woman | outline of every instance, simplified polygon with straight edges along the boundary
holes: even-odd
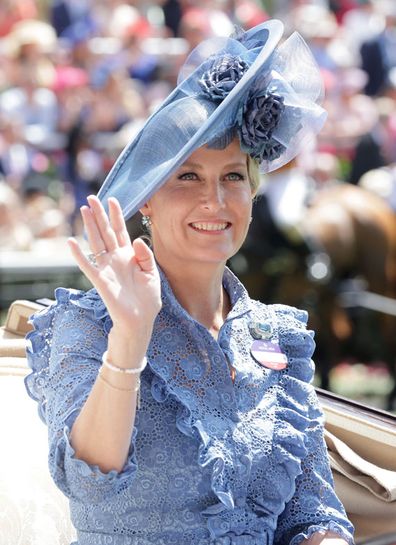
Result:
[[[57,484],[70,499],[72,519],[78,533],[78,544],[190,544],[245,545],[315,543],[342,545],[353,543],[351,526],[333,489],[323,438],[322,417],[312,385],[312,334],[305,329],[306,313],[284,306],[269,306],[250,300],[243,287],[224,265],[243,243],[249,225],[253,198],[258,186],[258,167],[270,171],[291,158],[299,150],[296,141],[304,142],[308,126],[316,130],[323,122],[323,112],[313,99],[320,96],[300,78],[297,84],[292,67],[297,56],[307,70],[316,73],[307,50],[298,35],[277,47],[284,27],[277,21],[270,21],[250,31],[216,43],[210,52],[206,41],[189,62],[195,66],[119,158],[97,197],[91,196],[81,211],[92,256],[88,260],[75,240],[70,240],[70,249],[81,269],[97,288],[86,293],[58,288],[56,304],[35,317],[28,358],[34,371],[26,381],[31,396],[40,401],[41,413],[50,430],[50,469]],[[139,208],[151,233],[153,253],[141,239],[130,242],[123,220]]]

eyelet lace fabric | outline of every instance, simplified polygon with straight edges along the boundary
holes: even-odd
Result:
[[[232,309],[215,340],[206,329],[188,315],[175,298],[165,276],[161,273],[163,306],[157,318],[147,356],[149,364],[142,375],[141,404],[137,414],[127,463],[121,472],[111,471],[107,474],[75,457],[69,438],[69,431],[96,378],[102,354],[107,346],[107,336],[112,324],[105,307],[94,289],[86,293],[59,288],[56,292],[57,303],[33,317],[34,330],[29,335],[28,359],[33,372],[25,379],[28,393],[38,401],[40,415],[49,427],[49,466],[56,484],[69,497],[72,520],[77,530],[79,545],[273,545],[296,545],[316,531],[329,529],[339,534],[352,545],[352,527],[334,491],[323,435],[322,416],[311,381],[313,374],[312,354],[314,347],[312,333],[306,330],[307,313],[282,305],[268,306],[251,300],[232,272],[225,270],[224,285],[231,299]],[[271,327],[273,338],[288,357],[288,367],[282,371],[267,369],[254,360],[250,352],[253,339],[249,331],[251,321],[265,322]],[[230,365],[236,369],[235,383],[230,378]]]

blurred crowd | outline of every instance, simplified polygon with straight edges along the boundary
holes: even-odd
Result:
[[[97,191],[118,154],[137,131],[147,117],[175,86],[179,69],[193,47],[207,36],[229,36],[236,26],[247,29],[272,17],[280,18],[286,25],[286,36],[295,30],[299,31],[308,43],[322,72],[325,86],[324,106],[328,112],[328,120],[317,141],[290,166],[294,187],[293,205],[281,210],[276,178],[285,177],[285,172],[266,179],[263,187],[268,193],[271,211],[280,224],[297,222],[296,191],[303,209],[307,194],[333,183],[360,184],[380,193],[396,210],[396,2],[392,0],[276,0],[270,1],[246,0],[0,0],[0,249],[29,250],[37,240],[81,235],[81,226],[78,210],[90,193]]]

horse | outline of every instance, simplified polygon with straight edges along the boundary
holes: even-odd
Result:
[[[343,305],[339,295],[347,279],[359,278],[364,282],[366,290],[396,300],[396,215],[390,206],[380,197],[360,187],[345,183],[336,185],[318,192],[310,202],[299,228],[302,240],[293,243],[277,229],[271,219],[265,198],[258,199],[253,208],[252,230],[238,256],[231,264],[252,297],[267,303],[280,302],[309,310],[309,327],[315,328],[317,346],[316,355],[322,388],[329,389],[329,372],[346,350],[354,351],[354,355],[364,357],[374,349],[373,358],[382,358],[388,365],[392,376],[396,379],[395,361],[396,355],[396,317],[381,313],[370,320],[368,326],[369,330],[359,337],[355,317],[357,312],[348,311]],[[389,409],[396,398],[395,387],[388,402]]]

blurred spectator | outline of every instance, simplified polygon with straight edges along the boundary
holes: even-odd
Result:
[[[89,88],[89,74],[83,69],[71,66],[59,66],[56,70],[52,88],[56,95],[58,107],[57,124],[57,130],[63,133],[67,134],[77,122],[85,106],[89,103],[91,96],[91,91]]]
[[[383,97],[377,99],[375,103],[378,113],[377,121],[370,131],[362,135],[356,145],[350,173],[349,177],[349,181],[356,184],[365,173],[373,169],[379,168],[396,161],[396,144],[395,135],[392,130],[392,118],[395,114],[396,103],[390,98]]]
[[[133,35],[137,38],[141,39],[154,34],[154,28],[143,14],[133,5],[126,3],[121,0],[111,0],[104,10],[102,5],[101,21],[100,24],[105,35],[109,35],[122,41],[126,34]]]
[[[330,51],[330,46],[337,36],[339,28],[335,17],[331,11],[325,6],[318,4],[303,4],[290,11],[289,15],[287,19],[288,23],[289,31],[297,30],[306,40],[320,68],[327,70],[332,71],[336,68],[337,64]]]
[[[360,57],[360,50],[363,43],[372,39],[380,33],[384,27],[384,18],[375,5],[374,0],[359,0],[354,8],[348,11],[342,19],[342,36],[344,41],[355,55]]]
[[[154,30],[145,18],[140,17],[126,27],[123,34],[123,46],[125,51],[124,60],[130,77],[139,81],[148,86],[157,80],[160,75],[160,61],[159,57],[143,49],[144,40],[154,35]]]
[[[340,66],[334,70],[334,74],[328,76],[327,81],[325,107],[328,112],[328,118],[320,137],[320,141],[323,147],[332,152],[343,156],[347,162],[352,159],[356,145],[360,138],[371,131],[377,122],[378,115],[375,105],[371,99],[362,93],[366,80],[365,72],[352,66]]]
[[[334,154],[325,152],[316,152],[307,170],[307,173],[313,181],[315,185],[314,191],[312,193],[323,190],[338,184],[342,183],[340,164],[338,159]]]
[[[190,51],[198,45],[203,40],[211,36],[211,27],[205,9],[191,8],[185,12],[180,21],[180,36],[184,38],[188,43],[189,49]]]
[[[299,164],[297,160],[293,160],[283,167],[272,173],[268,174],[266,182],[263,186],[261,192],[267,199],[269,212],[274,223],[280,232],[291,242],[299,242],[300,237],[298,229],[304,215],[312,193],[315,188],[314,180],[305,171]]]
[[[387,128],[388,136],[387,141],[384,147],[384,152],[386,163],[396,163],[396,68],[390,72],[389,79],[389,83],[384,96],[379,98],[377,101],[380,105],[385,105],[383,109],[388,117],[387,122]]]
[[[81,26],[77,28],[73,27],[70,32],[65,35],[65,39],[62,40],[65,50],[68,54],[70,64],[90,72],[95,65],[96,61],[95,53],[90,46],[90,40],[95,36],[90,26],[86,26],[82,24]]]
[[[74,223],[80,207],[85,204],[86,198],[90,193],[96,193],[99,187],[100,180],[104,176],[102,158],[98,150],[94,149],[90,140],[90,135],[85,129],[81,118],[69,132],[66,150],[66,159],[63,172],[63,178],[70,186],[72,190],[76,208],[71,220]]]
[[[235,15],[228,14],[226,10],[222,11],[216,3],[210,4],[202,2],[187,8],[183,13],[180,23],[180,34],[188,43],[190,51],[194,48],[203,40],[212,36],[229,36],[234,30]]]
[[[17,85],[6,90],[0,95],[0,112],[3,117],[19,122],[24,132],[24,136],[27,141],[39,145],[49,138],[56,128],[58,115],[58,108],[56,95],[48,88],[43,87],[38,84],[35,71],[27,67],[23,72],[22,72]]]
[[[172,32],[173,36],[179,36],[179,27],[182,15],[182,8],[181,4],[179,0],[164,0],[162,7],[164,15],[164,22],[167,28]]]
[[[44,172],[30,172],[22,182],[20,194],[24,209],[24,221],[36,239],[43,239],[65,237],[71,235],[70,220],[70,216],[73,212],[75,205],[74,200],[68,195],[62,182]]]
[[[24,221],[24,212],[22,204],[16,191],[11,188],[6,182],[0,180],[0,250],[28,250],[33,240],[33,235],[27,226]]]
[[[253,0],[237,0],[235,3],[235,11],[236,21],[242,28],[247,29],[251,28],[266,21],[269,17],[267,13],[258,3]]]
[[[86,130],[94,135],[97,132],[116,132],[122,128],[124,124],[140,116],[145,116],[145,111],[143,99],[136,89],[133,82],[128,78],[128,74],[121,69],[114,68],[112,71],[110,66],[109,69],[103,72],[94,83],[94,91],[89,110],[86,116]]]
[[[359,0],[329,0],[329,7],[336,17],[338,22],[341,23],[344,19],[345,15],[352,10],[356,8],[359,3]]]
[[[394,164],[386,167],[374,169],[367,172],[360,178],[358,185],[378,195],[388,202],[394,211],[396,212],[396,164]]]
[[[26,19],[14,25],[11,31],[4,40],[4,47],[13,64],[13,79],[9,83],[12,85],[19,85],[21,80],[24,80],[26,70],[34,77],[38,85],[44,87],[51,85],[54,73],[54,66],[50,57],[57,45],[56,39],[56,35],[53,29],[48,23],[33,19]]]
[[[91,12],[90,0],[53,0],[50,10],[50,21],[57,35],[61,37],[66,37],[77,36],[81,29],[92,25],[93,23]]]
[[[35,0],[2,0],[0,3],[0,37],[6,36],[11,30],[16,23],[22,20],[36,18],[38,12]]]
[[[19,189],[22,181],[28,173],[32,170],[33,164],[39,152],[34,147],[27,143],[23,133],[24,127],[18,119],[13,119],[9,117],[4,117],[0,119],[0,171],[6,182],[16,189]]]
[[[24,204],[24,214],[25,220],[35,239],[63,238],[71,234],[67,219],[64,213],[50,197],[36,193],[25,199]]]
[[[370,40],[363,42],[361,49],[361,55],[362,67],[369,77],[365,88],[366,93],[371,96],[377,95],[382,92],[386,85],[390,70],[396,66],[396,5],[394,0],[380,0],[376,4],[385,19],[384,29],[376,36]]]

